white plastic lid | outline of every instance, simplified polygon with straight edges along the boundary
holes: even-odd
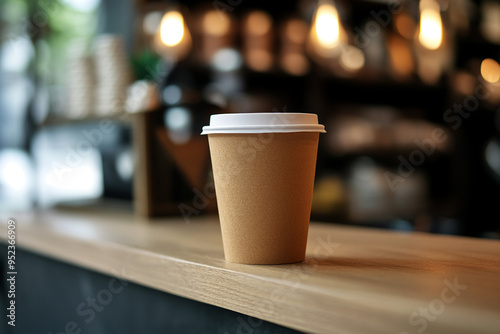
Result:
[[[210,117],[210,125],[203,127],[201,135],[214,134],[256,133],[279,133],[302,132],[315,132],[326,133],[324,125],[318,124],[318,118],[316,114],[304,113],[230,113],[226,114],[215,114]]]

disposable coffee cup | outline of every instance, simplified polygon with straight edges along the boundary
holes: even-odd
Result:
[[[235,113],[212,115],[210,119],[210,125],[203,127],[202,134],[208,137],[225,258],[229,262],[248,264],[280,264],[304,261],[305,255],[312,200],[319,134],[326,132],[323,125],[318,124],[317,115],[302,113]]]

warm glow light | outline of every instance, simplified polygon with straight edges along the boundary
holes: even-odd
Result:
[[[497,83],[500,79],[500,65],[494,60],[489,58],[482,60],[480,72],[485,81],[492,83]]]
[[[331,49],[338,45],[340,36],[340,24],[337,10],[331,3],[325,3],[320,5],[316,13],[314,24],[314,30],[316,34],[317,40],[322,47],[326,48]]]
[[[204,15],[203,22],[204,31],[208,34],[214,36],[219,37],[223,36],[229,32],[231,23],[229,16],[225,12],[221,11],[211,10]]]
[[[303,54],[295,53],[287,53],[282,57],[281,61],[281,65],[284,71],[290,74],[299,76],[306,74],[309,70],[309,63],[307,58]]]
[[[333,1],[327,0],[320,0],[312,22],[306,47],[316,61],[323,62],[325,66],[329,66],[334,63],[325,63],[332,59],[338,58],[341,54],[344,45],[348,45],[348,39],[337,10]]]
[[[184,35],[184,20],[182,16],[179,12],[175,11],[170,11],[165,14],[162,19],[160,29],[160,34],[161,40],[165,45],[170,46],[174,46],[180,43]]]
[[[272,54],[268,51],[261,49],[255,49],[253,50],[249,50],[247,54],[247,65],[251,68],[256,71],[265,71],[269,70],[272,66],[273,60]]]
[[[409,40],[411,40],[413,37],[415,33],[416,24],[410,16],[406,14],[402,14],[395,17],[395,21],[394,21],[396,29],[400,35]]]
[[[163,16],[158,30],[153,39],[153,47],[156,52],[169,63],[172,62],[177,62],[189,55],[192,45],[192,41],[190,32],[181,13],[178,11],[172,10],[166,12]]]
[[[346,45],[343,51],[340,58],[340,64],[346,71],[350,72],[354,72],[360,70],[364,66],[365,62],[365,58],[363,52],[359,49],[353,46]]]
[[[415,67],[414,57],[410,46],[405,39],[394,34],[387,37],[388,54],[389,58],[388,59],[391,66],[391,74],[399,78],[407,78],[413,74]]]
[[[441,45],[443,37],[443,30],[441,17],[440,13],[440,9],[438,3],[433,0],[422,0],[420,4],[421,13],[420,14],[420,30],[418,38],[420,42],[424,47],[428,49],[433,50],[437,49]]]
[[[250,34],[258,36],[262,36],[268,33],[271,29],[272,24],[272,20],[270,16],[266,13],[261,11],[252,11],[248,16],[246,22],[246,32]]]
[[[298,19],[294,19],[287,22],[285,29],[285,35],[287,39],[296,44],[301,44],[305,42],[307,35],[307,24],[303,21]]]

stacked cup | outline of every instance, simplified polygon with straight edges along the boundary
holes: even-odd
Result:
[[[87,54],[86,49],[86,44],[79,42],[77,42],[70,47],[68,56],[69,56],[67,72],[67,96],[66,107],[67,117],[72,118],[82,118],[91,113],[94,108],[95,96],[95,75],[93,61],[92,57]]]
[[[132,80],[131,70],[126,55],[123,40],[120,36],[114,35],[101,35],[96,39],[95,60],[95,64],[97,80],[96,103],[96,110],[97,114],[102,116],[122,112],[125,108],[125,103],[127,95],[127,89]]]

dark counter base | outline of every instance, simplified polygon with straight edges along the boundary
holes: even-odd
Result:
[[[17,267],[16,288],[16,327],[7,325],[5,305],[7,300],[6,271],[6,244],[1,244],[0,263],[0,282],[2,313],[0,332],[8,334],[12,333],[31,334],[41,333],[45,334],[76,333],[104,334],[115,333],[125,334],[215,333],[226,334],[295,333],[299,332],[235,312],[148,288],[113,277],[87,270],[25,251],[16,250]]]

